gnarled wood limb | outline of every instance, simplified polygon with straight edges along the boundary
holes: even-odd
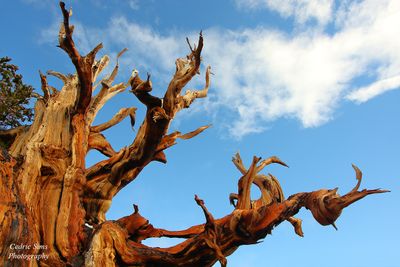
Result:
[[[238,197],[237,202],[236,209],[250,209],[251,207],[251,186],[257,173],[256,171],[257,167],[257,163],[259,162],[260,158],[254,157],[251,165],[248,171],[239,179],[238,186]]]
[[[250,170],[246,170],[238,152],[234,158],[233,157],[233,162],[238,169],[243,173],[243,175],[238,184],[239,188],[237,198],[238,202],[236,206],[237,209],[248,209],[252,206],[250,199],[250,190],[252,183],[262,186],[262,182],[260,181],[263,177],[258,176],[257,182],[255,182],[258,173],[266,166],[272,163],[277,163],[287,167],[287,165],[278,158],[274,156],[263,160],[258,166],[257,163],[262,159],[254,157],[251,165],[249,169]],[[276,197],[278,201],[280,196],[282,196],[280,185],[272,179],[270,184],[271,188],[276,192],[271,191],[272,195],[272,202]],[[232,196],[231,198],[231,204],[232,202]],[[263,199],[263,197],[260,198]]]
[[[123,108],[118,111],[113,117],[112,119],[107,122],[101,124],[96,126],[92,126],[90,130],[95,133],[101,132],[110,128],[122,121],[122,120],[128,116],[130,116],[132,122],[136,121],[135,120],[135,113],[137,109],[137,108],[132,107],[130,108]]]
[[[93,50],[89,52],[86,56],[82,57],[76,48],[74,42],[72,38],[73,28],[69,23],[69,19],[71,11],[67,11],[65,7],[65,3],[61,2],[60,1],[60,5],[62,12],[64,20],[63,21],[62,27],[60,27],[59,38],[59,47],[63,49],[69,56],[72,62],[75,66],[78,76],[80,84],[78,91],[76,103],[76,112],[79,113],[84,114],[89,106],[91,99],[92,93],[92,89],[93,73],[92,68],[96,54],[102,48],[102,44],[97,45]]]
[[[151,95],[152,86],[149,74],[146,80],[141,80],[137,71],[133,71],[131,79],[130,77],[131,90],[134,94],[147,107],[145,119],[138,130],[135,138],[133,142],[130,146],[106,160],[98,163],[87,169],[86,174],[88,181],[86,185],[85,203],[87,212],[87,220],[94,222],[100,222],[104,220],[104,213],[108,208],[111,202],[112,197],[127,184],[137,177],[140,172],[146,165],[152,161],[166,162],[166,157],[161,151],[168,147],[165,140],[173,140],[166,136],[170,122],[179,110],[179,101],[180,93],[182,89],[198,71],[201,59],[200,55],[203,44],[203,36],[200,34],[198,47],[184,59],[178,59],[176,72],[169,85],[165,96],[161,99]],[[100,102],[98,98],[102,99],[108,90],[102,89],[91,105],[88,117],[94,117],[91,111],[97,109],[95,106]],[[201,128],[191,135],[193,136],[177,134],[175,138],[189,138],[196,135],[206,128]]]
[[[201,53],[203,46],[203,37],[201,31],[200,33],[197,48],[193,49],[191,47],[191,53],[185,58],[181,58],[176,60],[176,71],[172,79],[169,84],[166,92],[163,99],[163,106],[167,114],[172,118],[180,107],[176,105],[176,102],[180,103],[179,102],[178,98],[181,97],[180,94],[182,90],[191,79],[198,73],[200,65],[201,59]]]
[[[68,77],[63,74],[62,73],[51,70],[49,70],[48,69],[47,74],[55,77],[59,79],[65,84],[68,82]]]
[[[268,174],[268,177],[262,174],[258,174],[264,167],[272,163],[277,163],[284,166],[288,167],[285,163],[275,156],[273,156],[262,161],[256,169],[257,173],[253,178],[253,182],[259,189],[261,193],[261,197],[257,200],[251,201],[251,206],[254,210],[262,206],[268,205],[274,202],[281,202],[285,200],[284,196],[283,191],[278,180],[272,174]],[[239,153],[236,153],[232,160],[234,164],[240,172],[244,175],[246,175],[248,171],[244,165]],[[302,221],[297,218],[291,217],[287,219],[293,226],[296,232],[299,236],[303,237],[303,233],[301,225]],[[229,201],[233,206],[238,207],[234,200],[238,201],[239,195],[235,193],[231,193],[229,197]]]
[[[100,60],[96,61],[95,62],[93,65],[92,70],[93,68],[93,75],[92,82],[94,83],[97,79],[98,75],[108,66],[110,59],[108,55],[104,55]],[[98,84],[94,86],[93,87],[93,92],[98,85]]]
[[[334,223],[339,216],[344,208],[368,195],[372,194],[389,192],[391,191],[378,189],[357,191],[360,185],[362,178],[362,174],[360,170],[354,164],[353,167],[356,173],[356,177],[358,181],[356,187],[346,194],[342,196],[337,194],[337,188],[330,190],[321,190],[313,192],[307,201],[306,208],[310,209],[315,219],[322,225],[327,225],[332,224],[336,228]]]
[[[118,83],[120,84],[113,85],[112,87],[107,87],[103,86],[99,93],[93,98],[90,104],[90,106],[86,116],[86,124],[91,125],[100,109],[104,106],[106,102],[119,93],[123,92],[127,88],[126,84],[122,83]]]
[[[210,212],[206,208],[203,200],[199,199],[197,195],[195,195],[195,200],[196,202],[202,209],[206,218],[206,222],[204,226],[204,234],[203,236],[204,240],[208,247],[212,249],[221,265],[221,266],[225,267],[227,263],[226,257],[224,255],[219,244],[219,236],[221,231],[219,228]]]
[[[88,216],[87,220],[88,220],[94,223],[105,220],[104,214],[111,203],[112,196],[126,185],[128,179],[133,179],[138,175],[142,168],[143,167],[132,168],[131,172],[127,171],[127,176],[121,176],[117,174],[113,177],[120,177],[124,180],[117,182],[119,181],[110,180],[112,173],[122,167],[122,164],[136,164],[133,160],[129,161],[135,146],[131,145],[130,147],[124,148],[116,154],[106,160],[102,161],[87,169],[86,176],[88,180],[86,197],[87,205],[95,209],[87,208]],[[204,126],[184,135],[178,132],[164,136],[162,140],[154,151],[154,155],[142,164],[145,166],[153,160],[164,162],[166,162],[165,155],[161,152],[174,144],[177,138],[186,139],[194,137],[202,132],[210,126]],[[143,130],[143,124],[138,132],[139,136]],[[93,213],[93,217],[88,215]]]
[[[104,89],[107,89],[111,87],[118,73],[119,65],[119,58],[129,49],[125,48],[119,52],[116,59],[116,64],[114,67],[113,71],[106,77],[93,87],[93,91],[97,88],[100,83]],[[100,60],[95,62],[93,66],[93,83],[95,82],[98,76],[106,67],[109,63],[110,59],[107,55],[104,55]]]
[[[203,90],[180,95],[187,83],[199,72],[204,38],[200,32],[198,44],[190,48],[189,55],[176,61],[176,70],[162,99],[151,95],[152,85],[149,74],[146,80],[141,80],[136,70],[127,83],[113,84],[118,71],[118,59],[127,49],[122,50],[117,57],[117,62],[111,74],[100,82],[102,88],[97,95],[93,95],[93,84],[110,59],[106,56],[95,62],[94,58],[101,45],[84,57],[79,54],[72,39],[73,27],[69,25],[70,12],[65,9],[64,3],[60,3],[64,19],[59,34],[60,47],[67,52],[78,74],[66,75],[54,72],[48,73],[63,80],[63,87],[58,91],[48,85],[45,76],[41,75],[44,94],[36,101],[34,122],[29,127],[0,132],[0,138],[10,140],[7,150],[0,151],[0,193],[5,202],[0,203],[0,218],[4,218],[0,230],[0,266],[10,252],[9,245],[13,243],[46,245],[46,250],[37,248],[26,250],[29,254],[36,255],[44,252],[49,258],[21,263],[14,261],[10,265],[34,266],[211,266],[218,261],[225,265],[225,258],[243,244],[254,244],[271,232],[273,228],[286,219],[295,226],[296,233],[301,234],[301,221],[292,217],[302,206],[310,209],[316,220],[323,225],[333,224],[345,207],[367,195],[388,192],[380,189],[358,191],[362,176],[361,171],[354,166],[358,182],[354,189],[343,196],[338,195],[336,190],[321,190],[293,195],[285,201],[280,183],[274,176],[259,174],[264,167],[272,163],[286,165],[275,156],[262,161],[255,157],[249,169],[245,168],[239,154],[233,161],[243,175],[238,181],[238,192],[231,195],[231,201],[239,201],[232,213],[220,219],[214,219],[201,200],[196,197],[196,201],[205,214],[206,223],[193,226],[183,230],[171,231],[153,227],[146,218],[140,215],[136,205],[132,214],[116,221],[106,221],[105,215],[115,194],[139,175],[143,168],[153,161],[166,162],[165,149],[175,144],[177,139],[190,139],[205,130],[207,125],[185,135],[178,132],[168,134],[169,125],[177,113],[197,98],[206,96],[210,82],[210,68],[206,68],[206,84]],[[113,96],[130,86],[136,97],[146,105],[146,115],[136,134],[133,142],[116,153],[101,132],[115,125],[128,115],[133,118],[135,108],[123,109],[108,122],[96,126],[92,125],[98,111]],[[168,248],[153,248],[144,245],[140,242],[149,237],[179,237],[187,240]],[[86,169],[85,157],[90,149],[96,149],[110,157]],[[253,183],[261,190],[261,197],[254,201],[249,195]]]
[[[107,77],[101,80],[102,87],[99,93],[94,97],[92,99],[90,103],[89,109],[86,115],[86,120],[88,125],[91,125],[100,109],[104,106],[105,103],[117,94],[123,92],[127,88],[128,84],[120,83],[116,85],[112,86],[112,84],[118,73],[119,65],[119,57],[122,56],[127,49],[126,48],[117,54],[116,64],[111,74]],[[93,67],[94,74],[93,79],[93,83],[98,75],[108,64],[109,60],[108,56],[104,56],[103,58],[95,63]]]
[[[41,71],[39,71],[39,73],[41,81],[41,88],[44,94],[43,98],[47,103],[47,101],[50,97],[50,93],[48,87],[47,80],[46,76],[41,73]]]
[[[116,154],[116,153],[112,147],[103,134],[96,132],[91,132],[88,139],[88,150],[93,149],[97,150],[106,156],[110,157]]]
[[[204,98],[207,96],[209,87],[210,87],[210,80],[211,66],[208,66],[206,70],[206,80],[205,87],[201,90],[195,91],[197,90],[187,90],[184,96],[180,97],[178,106],[179,110],[185,108],[189,108],[189,107],[193,102],[196,98]]]
[[[224,267],[226,263],[225,257],[234,252],[239,245],[256,243],[267,235],[284,220],[289,220],[303,207],[310,209],[317,221],[324,225],[331,223],[332,218],[336,219],[342,210],[350,204],[370,194],[383,193],[388,191],[378,189],[372,190],[352,191],[342,196],[337,195],[333,190],[324,190],[307,193],[298,193],[281,202],[274,202],[254,208],[246,209],[236,209],[230,214],[220,219],[214,219],[205,207],[204,202],[196,197],[196,201],[202,208],[206,217],[206,223],[181,231],[173,231],[171,237],[184,237],[188,239],[181,243],[167,248],[153,248],[140,244],[141,238],[137,239],[138,231],[143,231],[143,236],[150,237],[168,236],[168,231],[155,228],[145,219],[136,212],[130,216],[120,219],[123,223],[114,224],[110,222],[103,223],[95,235],[92,244],[87,254],[96,262],[96,254],[107,264],[114,267],[115,258],[123,259],[120,265],[157,266],[212,266],[218,259]],[[105,259],[104,254],[100,253],[100,249],[114,243],[118,244],[111,249],[114,258]],[[135,215],[140,219],[134,219]]]
[[[185,140],[190,139],[196,136],[211,126],[212,125],[208,125],[200,127],[199,128],[191,132],[184,134],[182,134],[178,131],[172,133],[164,136],[156,150],[158,152],[162,151],[176,144],[176,139],[181,139]]]

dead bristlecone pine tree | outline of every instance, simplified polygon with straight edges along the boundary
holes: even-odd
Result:
[[[153,161],[166,163],[165,150],[175,144],[178,139],[191,139],[209,127],[203,126],[189,133],[168,132],[168,128],[177,113],[189,107],[195,99],[206,97],[210,83],[211,67],[205,69],[205,85],[203,89],[182,91],[189,81],[200,72],[203,37],[201,32],[196,46],[188,46],[189,54],[176,60],[176,70],[161,99],[151,95],[152,87],[150,76],[140,78],[136,70],[126,83],[113,84],[118,71],[118,62],[112,72],[100,81],[96,80],[110,61],[108,55],[96,60],[96,53],[103,47],[101,43],[85,56],[80,54],[73,40],[73,27],[69,21],[71,13],[61,1],[60,5],[63,19],[59,32],[59,47],[67,53],[77,73],[68,75],[48,70],[47,75],[57,76],[63,83],[62,88],[56,89],[48,84],[45,74],[40,73],[42,95],[37,97],[32,124],[0,131],[0,138],[6,138],[8,146],[0,153],[0,222],[0,266],[211,266],[218,262],[223,266],[227,265],[226,257],[234,252],[240,245],[253,244],[271,234],[272,229],[284,221],[288,221],[293,225],[295,233],[302,236],[301,220],[293,217],[303,207],[310,210],[315,219],[322,225],[334,224],[344,208],[367,195],[388,192],[380,189],[359,191],[362,175],[360,170],[353,165],[358,182],[352,191],[342,196],[337,193],[337,189],[298,193],[285,199],[278,181],[274,176],[260,174],[268,164],[287,165],[275,156],[264,159],[253,157],[250,166],[245,166],[239,154],[234,155],[233,162],[239,173],[237,193],[233,193],[228,197],[234,207],[231,213],[222,218],[215,219],[206,207],[203,200],[195,195],[194,199],[204,214],[205,220],[198,225],[179,231],[171,231],[157,228],[140,215],[138,207],[134,205],[130,215],[115,221],[107,221],[105,215],[111,204],[113,197],[124,187],[138,177],[143,168]],[[107,122],[93,126],[96,116],[106,102],[127,89],[146,107],[146,116],[137,131],[133,143],[116,152],[101,132],[116,125],[128,116],[134,121],[136,107],[124,107]],[[141,244],[143,240],[154,237],[185,238],[184,242],[168,248],[151,247]],[[106,159],[91,166],[86,167],[85,158],[92,148],[105,155]],[[251,188],[254,184],[261,192],[261,197],[255,201],[250,198]]]

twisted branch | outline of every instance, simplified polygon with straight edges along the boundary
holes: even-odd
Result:
[[[101,43],[96,46],[93,50],[89,52],[86,56],[82,57],[76,48],[74,42],[72,38],[73,28],[69,23],[69,18],[71,14],[72,16],[72,11],[67,11],[64,2],[60,2],[60,6],[63,16],[63,23],[60,28],[59,37],[59,47],[65,51],[69,56],[77,71],[78,77],[80,83],[80,87],[78,91],[76,103],[76,112],[82,114],[86,113],[88,107],[90,103],[92,94],[92,81],[93,75],[92,68],[96,54],[103,47]]]

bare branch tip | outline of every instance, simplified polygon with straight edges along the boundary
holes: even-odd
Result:
[[[204,210],[205,210],[205,203],[203,199],[199,198],[197,194],[195,194],[195,200],[198,205]]]
[[[356,185],[351,191],[352,192],[354,192],[358,190],[361,184],[362,178],[362,173],[360,169],[354,164],[352,164],[352,166],[356,174],[356,178],[358,181]]]
[[[138,205],[134,204],[133,203],[134,213],[135,214],[137,214],[139,211]]]
[[[194,53],[194,51],[190,43],[190,41],[188,37],[186,37],[186,41],[192,53],[193,51]]]
[[[118,58],[124,54],[128,49],[129,48],[125,48],[121,50],[117,55],[117,61],[118,59]]]

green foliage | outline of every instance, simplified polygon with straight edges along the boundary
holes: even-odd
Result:
[[[0,85],[0,129],[5,129],[20,126],[22,123],[31,121],[33,114],[32,108],[27,107],[32,96],[33,87],[29,85],[24,84],[22,80],[22,75],[16,73],[18,69],[18,67],[9,63],[11,59],[7,57],[2,57],[0,60],[0,72],[1,76]]]

